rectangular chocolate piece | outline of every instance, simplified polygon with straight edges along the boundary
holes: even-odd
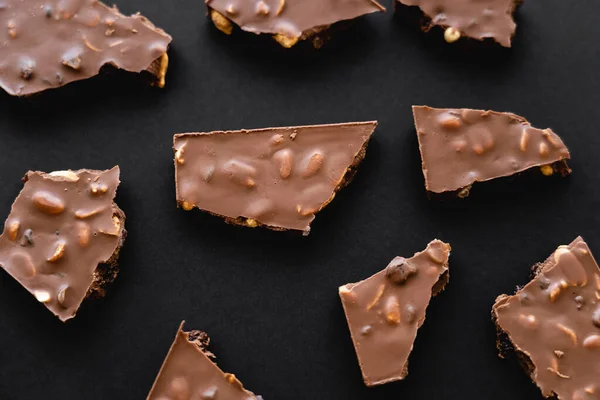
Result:
[[[543,263],[535,266],[535,277],[514,295],[502,295],[498,297],[491,313],[499,331],[498,349],[502,358],[509,349],[516,351],[526,371],[545,397],[552,397],[561,400],[600,400],[600,269],[585,241],[579,237],[567,246],[561,246]]]
[[[85,170],[73,171],[58,171],[50,173],[28,172],[23,179],[24,187],[14,203],[0,239],[0,266],[5,270],[61,320],[65,321],[74,317],[83,301],[89,297],[104,297],[106,286],[116,278],[118,271],[117,263],[119,252],[125,240],[126,232],[124,227],[125,213],[113,202],[119,182],[120,171],[118,166],[106,171]]]
[[[232,374],[225,373],[208,357],[215,358],[213,354],[207,350],[210,340],[205,332],[195,330],[187,332],[183,331],[184,322],[182,322],[177,332],[176,336],[149,394],[146,400],[186,400],[190,399],[207,400],[262,400],[262,397],[245,390],[241,382]]]
[[[139,14],[129,17],[122,15],[115,7],[111,8],[96,0],[3,0],[0,5],[0,26],[7,30],[0,52],[0,86],[11,95],[23,96],[58,87],[97,75],[103,66],[110,65],[132,72],[138,73],[146,70],[153,74],[157,85],[163,87],[168,63],[167,48],[172,38]]]
[[[480,110],[464,109],[437,109],[425,106],[413,106],[414,121],[418,137],[426,188],[431,193],[455,192],[460,197],[468,196],[471,186],[475,183],[516,174],[532,168],[539,167],[542,174],[548,176],[558,173],[564,176],[571,172],[566,163],[571,155],[559,136],[549,129],[542,130],[534,128],[523,118],[514,114]]]
[[[411,351],[419,328],[425,322],[425,314],[431,298],[443,290],[449,278],[448,263],[450,245],[436,239],[428,244],[425,250],[408,259],[401,257],[394,258],[386,268],[365,280],[357,283],[350,283],[340,287],[339,292],[365,384],[370,387],[403,379],[408,375],[408,358]]]
[[[368,142],[377,124],[373,121],[368,122],[231,131],[177,134],[174,137],[175,167],[177,202],[186,211],[195,207],[223,217],[229,222],[250,227],[263,226],[276,230],[296,230],[308,234],[316,213],[326,206],[340,189],[350,182],[365,155]]]

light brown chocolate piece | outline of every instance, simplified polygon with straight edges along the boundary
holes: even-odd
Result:
[[[225,373],[208,357],[214,358],[213,354],[207,350],[210,340],[206,333],[196,330],[188,332],[182,331],[184,322],[182,322],[177,332],[176,336],[149,394],[146,400],[259,400],[263,399],[244,389],[242,384],[233,374]]]
[[[377,124],[373,121],[368,122],[231,131],[176,134],[174,140],[177,202],[185,211],[196,207],[225,218],[227,222],[253,227],[261,225],[276,230],[298,230],[308,234],[316,213],[324,208],[341,188],[350,182],[365,155],[368,142]]]
[[[155,84],[160,87],[164,86],[168,62],[167,49],[172,38],[141,15],[127,17],[118,12],[116,7],[110,8],[96,0],[1,0],[0,5],[0,27],[4,27],[4,37],[0,52],[0,86],[11,95],[24,96],[61,86],[97,75],[103,66],[108,65],[138,73],[147,70],[154,76]]]
[[[433,193],[456,192],[459,198],[468,196],[472,184],[519,173],[538,166],[542,175],[549,176],[555,173],[565,176],[571,172],[565,161],[570,159],[570,153],[560,138],[550,129],[541,130],[534,128],[523,118],[514,114],[470,109],[437,109],[425,106],[413,106],[414,121],[418,137],[426,189]]]
[[[84,170],[74,171],[58,171],[50,173],[28,172],[24,179],[25,185],[13,205],[0,240],[0,266],[4,269],[62,321],[73,318],[84,300],[90,297],[103,297],[106,286],[116,278],[118,271],[117,262],[120,249],[124,243],[126,232],[124,227],[125,215],[113,201],[119,184],[119,166],[107,171]]]
[[[501,358],[511,348],[516,351],[527,372],[540,389],[545,397],[555,397],[561,400],[596,400],[600,398],[600,269],[583,238],[579,237],[567,246],[561,246],[543,263],[535,267],[535,277],[513,296],[501,295],[497,299],[491,311],[499,332],[499,348]]]
[[[365,384],[370,387],[404,379],[408,373],[408,358],[412,349],[418,330],[425,321],[425,314],[431,298],[443,290],[449,279],[448,261],[451,245],[437,240],[430,242],[425,250],[408,259],[397,257],[382,271],[361,282],[346,284],[338,289]]]

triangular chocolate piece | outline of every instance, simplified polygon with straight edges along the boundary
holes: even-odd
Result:
[[[125,70],[138,73],[147,70],[155,77],[156,85],[163,87],[168,63],[167,50],[171,37],[139,14],[129,17],[122,15],[115,7],[111,8],[96,0],[5,0],[0,3],[0,25],[8,29],[0,53],[2,61],[0,68],[0,86],[11,95],[23,96],[62,86],[72,82],[96,76],[104,65],[112,65]]]
[[[493,306],[492,315],[499,331],[498,346],[501,358],[505,356],[506,350],[516,351],[526,371],[545,396],[562,400],[591,400],[600,398],[600,269],[585,241],[580,236],[567,246],[561,246],[543,263],[536,266],[534,278],[514,295],[500,295]]]
[[[370,387],[403,379],[408,375],[408,358],[412,349],[418,330],[425,320],[425,314],[431,298],[443,290],[449,278],[448,261],[451,245],[437,240],[430,242],[425,250],[408,259],[397,257],[383,270],[363,281],[344,285],[338,289],[365,384]]]
[[[570,159],[570,153],[559,136],[549,129],[540,130],[532,127],[524,118],[511,113],[466,109],[437,109],[424,106],[413,106],[414,121],[418,137],[426,188],[431,193],[455,192],[461,197],[466,197],[473,183],[511,175],[539,166],[542,174],[547,176],[558,173],[564,176],[571,172],[565,160]]]
[[[177,202],[185,211],[196,207],[225,218],[227,222],[253,227],[260,225],[277,230],[298,230],[308,234],[316,213],[325,207],[340,189],[350,182],[365,155],[368,142],[377,124],[373,121],[367,122],[230,131],[176,134],[174,140]]]
[[[258,400],[263,398],[244,389],[242,384],[233,374],[225,373],[209,358],[215,356],[207,350],[210,339],[206,333],[196,330],[188,332],[182,331],[184,322],[182,322],[177,332],[176,337],[167,355],[149,394],[146,400],[183,399],[194,399]]]

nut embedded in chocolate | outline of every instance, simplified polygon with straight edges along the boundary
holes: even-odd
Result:
[[[402,284],[406,282],[409,278],[417,273],[418,269],[407,261],[404,257],[396,257],[386,268],[386,277],[396,284]]]

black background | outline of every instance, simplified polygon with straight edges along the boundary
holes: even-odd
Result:
[[[246,387],[270,400],[319,399],[541,399],[540,393],[514,360],[503,361],[495,355],[495,330],[489,316],[494,297],[528,281],[529,267],[581,234],[600,255],[599,221],[600,133],[600,26],[598,1],[527,0],[517,15],[518,28],[513,47],[446,45],[439,30],[425,36],[393,15],[390,0],[384,3],[390,12],[363,18],[319,51],[297,48],[287,52],[271,41],[238,32],[232,38],[219,33],[204,17],[203,0],[119,0],[120,10],[129,14],[139,10],[174,37],[166,90],[148,87],[130,75],[116,72],[24,100],[0,94],[0,215],[5,216],[21,187],[20,179],[28,169],[109,168],[118,163],[123,171],[117,201],[126,214],[129,236],[120,256],[121,273],[106,298],[84,306],[75,319],[63,325],[4,272],[0,273],[0,399],[144,399],[183,318],[189,327],[208,331],[221,368],[237,375]],[[310,237],[225,225],[221,220],[198,211],[186,212],[175,207],[172,135],[178,132],[370,120],[380,123],[356,179],[316,218]],[[552,127],[571,149],[573,175],[565,180],[522,177],[476,185],[469,199],[442,203],[426,199],[410,105],[487,108],[524,115],[535,127]],[[435,236],[452,244],[451,279],[446,291],[433,300],[411,356],[407,380],[372,389],[364,387],[337,293],[338,285],[360,280],[383,268],[392,257],[420,251]]]

